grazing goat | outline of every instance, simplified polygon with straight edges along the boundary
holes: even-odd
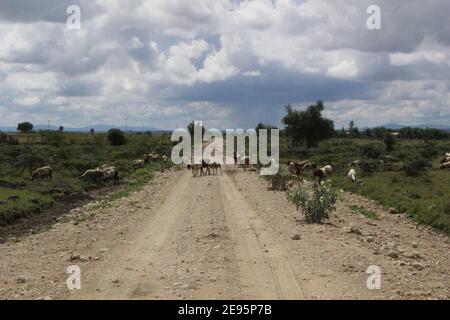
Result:
[[[450,156],[447,156],[441,160],[440,163],[443,164],[449,162],[450,162]]]
[[[140,159],[139,160],[135,160],[133,163],[134,168],[137,169],[144,168],[145,166],[145,161]]]
[[[250,157],[245,155],[246,154],[240,154],[236,156],[236,159],[238,167],[241,168],[247,169],[250,168]]]
[[[150,154],[144,154],[144,161],[145,165],[149,164],[151,161],[151,159]]]
[[[319,185],[324,178],[325,180],[325,175],[322,169],[318,168],[313,171],[313,175],[316,179],[316,181]]]
[[[327,165],[325,166],[320,170],[324,170],[323,171],[325,174],[325,176],[331,175],[333,171],[332,167],[331,165]]]
[[[200,164],[191,164],[193,165],[189,165],[192,171],[192,176],[195,177],[200,173],[201,174],[202,169],[202,165]]]
[[[113,185],[119,184],[120,183],[119,178],[118,170],[113,166],[102,165],[99,169],[101,170],[103,174],[102,177],[103,180],[113,180]]]
[[[440,168],[443,169],[450,169],[450,160],[449,162],[443,163]]]
[[[308,161],[303,161],[299,163],[296,163],[291,161],[288,165],[288,169],[291,174],[294,174],[298,176],[302,175],[304,171],[308,168],[312,167],[312,163]]]
[[[333,171],[332,167],[331,165],[327,165],[321,168],[318,168],[313,171],[313,176],[317,178],[317,182],[320,184],[325,177],[331,175]]]
[[[36,169],[31,176],[31,180],[38,179],[42,179],[46,178],[51,179],[52,177],[52,173],[53,169],[51,167],[47,166]]]
[[[83,179],[87,181],[96,182],[98,182],[102,180],[103,178],[103,171],[98,168],[96,169],[86,170],[81,177]]]
[[[164,172],[166,170],[167,166],[167,159],[168,161],[167,155],[166,157],[165,155],[161,157],[160,170],[162,172]]]
[[[149,158],[151,162],[156,162],[161,159],[161,156],[159,154],[155,154],[151,153],[150,155],[149,153]]]
[[[220,170],[220,174],[222,175],[222,172],[221,165],[215,162],[210,165],[210,166],[212,170],[212,174],[215,175],[219,174],[218,173],[218,170]]]
[[[356,181],[356,173],[355,169],[352,168],[352,170],[351,168],[347,175],[348,179],[352,181],[354,184]]]
[[[10,195],[8,198],[8,200],[13,200],[11,201],[15,202],[20,199],[20,196],[18,195]]]
[[[201,175],[207,175],[205,174],[211,175],[210,166],[210,165],[203,160],[202,159],[201,170]],[[205,171],[202,170],[205,169]]]
[[[358,166],[360,164],[360,160],[354,160],[356,161],[352,161],[352,162],[348,164],[348,167]]]

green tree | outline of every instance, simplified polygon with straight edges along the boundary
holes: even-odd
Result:
[[[33,124],[32,124],[29,122],[23,122],[18,124],[17,130],[22,132],[23,133],[29,133],[33,128]]]
[[[371,128],[366,127],[365,131],[365,135],[368,137],[372,137],[373,133]]]
[[[353,132],[353,131],[355,127],[355,123],[353,120],[349,122],[349,131],[352,132]]]
[[[385,147],[387,152],[390,152],[394,150],[394,146],[396,142],[396,140],[394,136],[390,133],[386,133],[384,137],[384,141]]]
[[[112,146],[118,146],[123,145],[127,143],[127,140],[123,132],[119,129],[110,129],[107,134],[107,139]]]
[[[350,121],[349,126],[349,132],[351,136],[356,136],[356,137],[360,135],[359,130],[354,121],[352,121],[354,120]]]
[[[286,128],[286,134],[291,137],[294,144],[305,142],[308,148],[317,147],[319,142],[333,136],[335,134],[333,121],[322,117],[322,112],[324,109],[323,101],[318,101],[315,105],[311,105],[304,111],[299,111],[293,110],[289,104],[286,108],[287,114],[282,120],[282,121]]]

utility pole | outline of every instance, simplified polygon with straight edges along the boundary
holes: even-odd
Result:
[[[128,130],[127,122],[128,120],[129,119],[125,118],[125,132],[129,131]]]

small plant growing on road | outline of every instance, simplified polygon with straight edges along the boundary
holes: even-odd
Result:
[[[322,223],[335,209],[335,204],[338,198],[338,191],[331,187],[330,183],[326,182],[310,191],[306,189],[304,185],[298,184],[287,196],[289,201],[290,201],[296,205],[297,210],[301,208],[305,217],[305,221],[308,223]]]

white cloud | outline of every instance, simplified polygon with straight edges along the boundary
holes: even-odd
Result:
[[[32,106],[37,104],[40,103],[40,98],[35,96],[27,96],[29,97],[19,98],[15,98],[13,101],[13,103],[25,106]]]
[[[258,70],[253,70],[244,72],[243,73],[244,76],[253,77],[257,77],[261,75],[261,72]]]
[[[274,0],[248,1],[218,0],[90,1],[81,1],[83,21],[81,30],[75,31],[65,28],[65,15],[59,16],[59,8],[68,1],[43,0],[39,6],[32,1],[9,2],[8,7],[0,3],[0,107],[13,110],[17,118],[47,119],[52,116],[59,122],[105,123],[125,118],[149,121],[155,127],[172,126],[184,121],[201,106],[210,111],[197,113],[212,122],[235,121],[237,126],[252,125],[260,121],[277,121],[286,103],[307,104],[316,99],[324,99],[336,121],[346,122],[346,117],[381,123],[385,120],[443,122],[450,106],[449,94],[450,82],[450,23],[446,14],[450,9],[450,2],[442,0],[424,3],[419,0],[401,1],[375,0],[343,0],[338,3],[325,0]],[[369,31],[366,27],[366,9],[371,3],[381,6],[383,31]],[[335,105],[345,105],[345,112],[335,112]],[[0,123],[6,125],[10,118],[3,118]]]
[[[357,76],[358,74],[358,69],[356,65],[353,61],[345,60],[338,64],[329,68],[328,69],[326,74],[332,76],[332,77],[347,78],[352,78]]]

